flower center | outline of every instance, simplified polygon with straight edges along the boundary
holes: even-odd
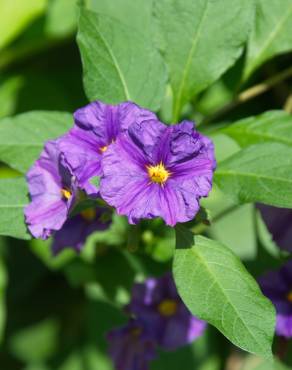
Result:
[[[162,162],[161,162],[155,166],[150,165],[148,166],[147,167],[148,174],[149,176],[151,181],[155,183],[163,184],[166,182],[170,175],[170,173],[164,166]]]
[[[91,222],[95,219],[96,215],[96,212],[94,208],[89,208],[84,210],[80,212],[81,216],[84,220],[85,220],[89,222]]]
[[[161,315],[166,317],[173,316],[177,311],[177,302],[174,300],[170,299],[166,299],[162,301],[161,301],[158,306],[158,311]]]
[[[62,188],[61,191],[61,195],[62,195],[64,199],[69,200],[71,198],[72,194],[72,193],[69,189],[65,188]]]
[[[106,145],[101,147],[100,146],[99,150],[102,154],[103,153],[108,149],[108,146]]]
[[[292,303],[292,289],[287,295],[287,300]]]
[[[89,221],[90,222],[94,220],[96,215],[96,212],[94,208],[89,208],[87,209],[83,210],[85,211],[80,212],[81,217],[84,218],[85,221]]]

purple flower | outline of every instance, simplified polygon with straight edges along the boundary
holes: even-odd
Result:
[[[259,283],[264,294],[272,301],[276,309],[277,318],[276,327],[276,333],[281,336],[288,338],[292,338],[292,261],[288,261],[281,269],[277,271],[273,271],[266,274],[259,279]]]
[[[112,206],[116,207],[118,214],[127,215],[130,223],[135,224],[141,219],[159,217],[163,218],[167,224],[173,226],[178,222],[185,222],[194,218],[199,209],[199,198],[207,196],[212,186],[212,178],[216,163],[214,157],[214,151],[212,141],[194,130],[193,122],[186,121],[174,126],[167,126],[156,120],[150,120],[135,123],[130,126],[127,133],[121,134],[103,155],[102,166],[103,174],[101,178],[100,190],[102,198]]]
[[[74,249],[78,252],[81,250],[86,240],[89,235],[96,231],[101,231],[106,230],[109,226],[111,222],[108,217],[108,211],[103,207],[98,207],[96,208],[89,208],[84,210],[79,214],[67,220],[61,229],[54,234],[54,238],[52,246],[52,250],[55,255],[62,251],[65,247],[70,247]]]
[[[74,113],[75,125],[61,141],[60,146],[76,176],[81,187],[89,194],[95,194],[99,190],[89,181],[92,177],[101,175],[101,159],[110,144],[115,141],[119,133],[126,130],[131,123],[157,119],[155,114],[147,110],[141,108],[135,104],[130,102],[126,102],[116,105],[108,105],[99,101],[95,101],[82,108],[79,109]]]
[[[261,204],[257,206],[261,213],[263,219],[276,244],[281,248],[290,252],[292,252],[292,209],[287,209],[274,207]]]
[[[148,279],[143,283],[138,283],[134,285],[131,302],[126,309],[133,314],[151,328],[153,336],[161,347],[168,350],[172,350],[192,342],[203,333],[207,324],[193,316],[188,310],[180,298],[173,280],[170,273],[160,278],[152,278]]]
[[[60,153],[57,141],[48,141],[39,158],[32,167],[27,174],[27,180],[29,187],[29,191],[31,198],[31,203],[25,209],[25,216],[28,227],[33,236],[37,238],[47,239],[54,231],[61,229],[67,218],[75,199],[76,187],[75,180],[66,161],[64,156]]]
[[[137,320],[130,320],[128,324],[121,328],[113,330],[108,334],[108,340],[110,343],[109,353],[112,358],[117,370],[148,370],[148,363],[155,358],[155,343],[150,336],[147,328],[143,324],[143,323]]]

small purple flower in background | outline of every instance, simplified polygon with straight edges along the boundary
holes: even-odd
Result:
[[[95,208],[89,208],[84,210],[79,214],[67,220],[63,226],[61,230],[57,231],[54,235],[52,250],[55,256],[60,252],[67,247],[75,249],[78,252],[80,252],[86,240],[89,235],[96,231],[101,231],[105,230],[109,227],[111,222],[108,217],[108,210],[103,207],[99,207]],[[107,218],[103,219],[104,215]]]
[[[49,141],[46,144],[39,158],[32,167],[27,174],[27,180],[29,188],[29,192],[31,197],[31,203],[25,209],[25,216],[28,227],[32,235],[37,238],[47,239],[51,235],[53,231],[60,230],[66,220],[75,200],[76,186],[74,177],[71,172],[64,156],[59,152],[58,141]]]
[[[141,321],[137,320],[130,320],[128,324],[121,328],[115,329],[109,332],[107,338],[109,342],[109,352],[117,370],[147,370],[149,362],[155,358],[155,343],[152,338],[147,329]]]
[[[193,316],[187,308],[179,296],[171,274],[168,274],[160,278],[149,278],[143,283],[136,283],[133,288],[131,301],[127,308],[128,311],[141,320],[150,327],[157,342],[163,349],[172,350],[190,343],[203,334],[206,327],[206,323]]]
[[[154,113],[144,109],[131,102],[127,102],[116,105],[108,105],[99,101],[95,101],[82,108],[78,109],[74,114],[75,126],[62,139],[60,145],[61,149],[65,154],[68,161],[76,176],[81,187],[89,194],[95,194],[99,190],[89,181],[92,177],[101,175],[101,159],[103,154],[111,143],[115,141],[119,133],[127,129],[133,123],[157,119]]]
[[[279,208],[260,204],[257,207],[260,211],[263,219],[268,229],[272,235],[273,239],[278,246],[282,249],[292,252],[292,209]]]
[[[141,219],[159,217],[163,218],[167,224],[173,226],[178,222],[185,222],[194,218],[199,209],[199,199],[208,195],[211,189],[213,173],[216,165],[213,145],[211,140],[196,132],[192,122],[186,121],[174,126],[167,126],[156,120],[151,120],[134,123],[130,126],[127,133],[121,134],[103,155],[102,166],[102,173],[100,188],[102,198],[112,206],[116,207],[118,214],[127,215],[130,223],[135,224]]]
[[[292,261],[290,261],[277,271],[273,271],[266,274],[259,279],[259,283],[263,292],[273,303],[276,309],[277,320],[276,327],[276,331],[277,335],[286,337],[287,338],[292,338]]]

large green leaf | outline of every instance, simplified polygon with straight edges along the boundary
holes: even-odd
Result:
[[[284,111],[270,111],[255,117],[246,118],[228,126],[222,131],[226,134],[230,136],[242,147],[246,147],[255,144],[265,142],[277,142],[286,144],[292,146],[292,116]]]
[[[50,139],[54,139],[63,134],[69,129],[73,121],[72,115],[68,113],[58,112],[35,111],[22,114],[9,118],[5,118],[0,121],[0,160],[6,163],[13,168],[23,173],[25,173],[37,158],[43,147],[45,142]]]
[[[31,239],[27,231],[24,220],[23,210],[24,206],[28,203],[27,190],[27,186],[25,180],[22,178],[16,178],[12,179],[1,179],[0,182],[0,235],[4,235],[24,239]]]
[[[215,175],[215,180],[218,186],[238,203],[259,202],[280,207],[292,208],[292,147],[283,144],[273,143],[262,143],[244,149],[223,161],[219,165]]]
[[[7,0],[0,0],[0,49],[7,45],[11,41],[34,19],[39,15],[44,12],[48,0],[15,0],[11,1]]]
[[[222,0],[218,1],[204,0],[156,0],[155,12],[162,36],[162,47],[170,73],[170,78],[174,96],[174,120],[178,119],[183,105],[196,94],[203,90],[217,79],[234,63],[241,53],[249,32],[254,10],[254,2],[242,0]]]
[[[84,73],[84,84],[87,95],[90,100],[100,99],[107,103],[118,103],[122,101],[131,100],[147,108],[154,110],[158,109],[164,94],[166,82],[166,73],[163,61],[159,54],[150,41],[137,31],[123,24],[112,18],[94,13],[82,8],[80,16],[78,38],[78,42],[82,58]]]
[[[64,37],[69,35],[74,32],[77,26],[77,0],[52,0],[49,4],[48,9],[46,16],[45,30],[48,35],[52,37]],[[66,16],[63,15],[66,14]]]
[[[264,297],[255,281],[232,251],[220,243],[201,236],[194,237],[189,230],[179,226],[177,230],[177,248],[175,253],[173,269],[175,281],[180,295],[187,306],[193,314],[215,326],[234,344],[247,351],[267,357],[271,357],[271,346],[273,338],[275,319],[274,308],[268,299]]]
[[[259,66],[269,59],[279,54],[292,50],[292,4],[291,0],[258,0],[254,27],[249,39],[246,64],[245,77],[249,77]]]
[[[145,37],[151,37],[151,31],[153,27],[152,16],[152,10],[153,0],[88,0],[87,3],[87,8],[96,12],[102,14],[112,17],[125,24],[131,27],[136,29],[138,32],[143,33]]]

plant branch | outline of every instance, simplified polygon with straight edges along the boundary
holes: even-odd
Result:
[[[239,208],[239,205],[232,205],[219,213],[212,218],[211,221],[211,225],[208,225],[204,223],[200,223],[195,226],[191,229],[193,233],[197,234],[201,234],[209,228],[209,226],[211,226],[216,222],[234,211]]]
[[[292,92],[288,97],[284,105],[284,110],[288,113],[292,114]]]
[[[235,99],[226,105],[221,108],[213,114],[205,119],[202,123],[203,124],[209,123],[216,120],[222,116],[235,108],[240,105],[266,92],[279,83],[284,80],[292,76],[292,67],[289,68],[263,82],[245,90],[238,95]]]

